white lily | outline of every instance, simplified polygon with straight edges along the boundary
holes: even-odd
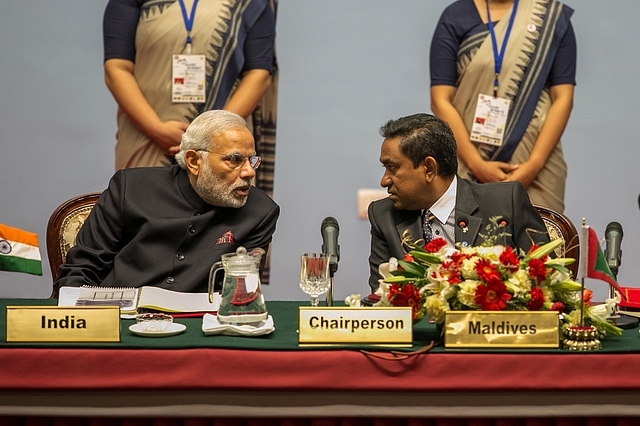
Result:
[[[592,306],[589,311],[589,314],[592,318],[603,322],[607,320],[611,315],[614,312],[615,306],[621,300],[619,294],[616,294],[616,298],[612,298],[606,299],[604,303],[599,305]]]
[[[538,259],[553,252],[557,248],[564,244],[564,240],[560,238],[557,238],[539,247],[528,256],[532,259]]]
[[[379,287],[374,293],[380,297],[380,300],[373,305],[379,307],[384,307],[391,306],[388,299],[389,289],[389,283],[385,283],[384,280],[379,280]]]
[[[549,258],[545,263],[546,266],[558,265],[562,266],[566,266],[575,263],[575,259],[571,258]]]
[[[346,297],[345,300],[345,304],[348,306],[357,308],[361,307],[361,294],[353,294],[351,295]]]
[[[390,273],[397,270],[397,259],[393,257],[391,257],[388,262],[383,263],[379,265],[378,270],[379,274],[385,279],[394,276]]]

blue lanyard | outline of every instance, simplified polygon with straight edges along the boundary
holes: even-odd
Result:
[[[515,17],[519,0],[514,0],[513,8],[512,12],[502,45],[501,52],[498,51],[497,42],[494,29],[494,26],[490,16],[488,0],[486,0],[488,25],[492,40],[492,44],[494,53],[495,74],[494,87],[494,97],[497,97],[498,85],[498,77],[501,71],[503,59],[507,43]]]
[[[182,12],[183,18],[187,32],[187,37],[186,42],[190,45],[192,41],[191,36],[191,32],[195,16],[196,7],[197,7],[198,0],[194,0],[192,8],[190,18],[187,15],[186,7],[183,0],[179,0]]]

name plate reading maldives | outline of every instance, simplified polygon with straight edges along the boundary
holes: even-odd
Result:
[[[299,344],[366,344],[404,346],[412,346],[412,309],[408,307],[385,307],[351,308],[329,307],[299,307]]]
[[[487,311],[447,311],[445,321],[445,348],[557,348],[559,344],[559,320],[558,313],[553,311],[501,311],[497,312]]]
[[[120,342],[120,306],[63,307],[49,306],[6,306],[6,342]]]

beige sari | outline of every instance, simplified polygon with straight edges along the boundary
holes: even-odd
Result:
[[[551,104],[549,89],[546,85],[549,70],[557,48],[552,43],[562,35],[556,33],[556,23],[563,12],[563,5],[553,0],[520,0],[505,54],[499,81],[498,96],[512,100],[503,146],[499,148],[483,144],[475,143],[484,160],[504,161],[513,164],[520,164],[528,159],[542,127]],[[472,36],[463,42],[458,53],[458,85],[453,104],[463,119],[468,131],[471,130],[479,93],[492,94],[495,76],[493,48],[490,33],[486,31]],[[543,168],[527,190],[532,203],[549,207],[560,212],[564,211],[564,198],[567,167],[563,157],[562,146],[560,140]],[[509,19],[502,19],[495,27],[497,43],[501,47]],[[458,173],[465,178],[474,179],[468,168],[460,161]],[[509,10],[504,17],[512,16]],[[535,30],[530,32],[533,23]]]
[[[206,54],[206,103],[172,103],[171,96],[172,53],[186,53],[186,31],[179,2],[168,3],[159,1],[142,10],[136,33],[136,54],[134,76],[144,96],[162,121],[174,120],[189,123],[203,111],[222,108],[231,96],[237,84],[242,64],[238,58],[242,46],[237,45],[240,33],[243,29],[242,22],[251,13],[255,17],[257,7],[251,8],[252,0],[221,0],[217,1],[200,1],[197,6],[197,14],[192,33],[192,52]],[[264,158],[256,181],[256,186],[268,193],[272,193],[275,152],[275,133],[277,94],[277,69],[275,68],[272,76],[274,82],[254,113],[247,121],[256,139],[256,151]],[[172,162],[169,154],[139,129],[120,109],[118,115],[118,131],[116,149],[116,169],[164,165]],[[193,0],[184,0],[186,8],[189,12],[193,6]],[[206,21],[206,25],[198,24]]]

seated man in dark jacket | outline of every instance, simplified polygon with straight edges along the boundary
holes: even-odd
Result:
[[[127,287],[156,286],[182,292],[207,292],[209,271],[213,263],[219,261],[222,254],[233,252],[241,245],[250,250],[257,247],[267,249],[272,239],[279,213],[279,205],[250,183],[261,160],[256,154],[253,136],[240,116],[227,111],[215,110],[203,113],[194,120],[183,135],[180,151],[176,156],[177,166],[126,169],[116,172],[78,234],[77,243],[68,253],[66,261],[60,268],[60,278],[53,284],[56,295],[61,286],[93,285],[107,287]]]
[[[499,216],[504,224],[505,238],[497,243],[528,251],[532,244],[542,244],[549,241],[547,230],[537,210],[533,207],[523,186],[518,182],[501,182],[481,184],[465,180],[457,176],[457,155],[455,138],[448,125],[437,117],[427,114],[416,114],[387,122],[380,132],[384,139],[381,150],[380,161],[385,169],[380,186],[387,188],[390,197],[370,203],[368,214],[371,225],[370,277],[369,284],[373,292],[378,288],[380,276],[378,266],[393,257],[403,259],[404,247],[402,241],[404,236],[411,235],[411,242],[421,239],[426,242],[438,237],[444,238],[451,246],[458,243],[463,246],[479,245],[484,242],[481,235],[492,217]]]

